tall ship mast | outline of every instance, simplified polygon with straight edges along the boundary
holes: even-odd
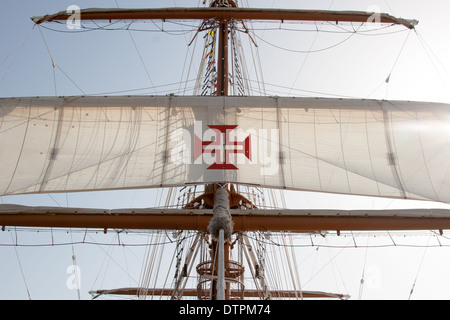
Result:
[[[26,97],[0,99],[1,132],[0,141],[4,170],[1,176],[2,195],[75,192],[149,188],[167,190],[165,204],[158,208],[108,209],[36,207],[3,204],[0,208],[0,224],[3,228],[18,227],[93,229],[119,233],[131,230],[155,230],[155,245],[161,241],[160,233],[172,232],[171,241],[175,247],[170,269],[172,280],[170,285],[162,286],[154,279],[143,275],[142,286],[90,290],[93,297],[115,296],[162,297],[175,300],[190,298],[202,300],[287,299],[320,298],[349,299],[345,293],[303,289],[297,273],[299,268],[293,249],[291,234],[323,236],[328,232],[393,231],[436,230],[441,234],[450,227],[450,211],[446,209],[420,209],[349,210],[335,209],[285,209],[282,190],[305,191],[450,203],[449,142],[450,105],[440,103],[336,98],[252,96],[240,36],[248,36],[254,44],[249,25],[255,20],[370,24],[374,22],[395,25],[406,30],[414,30],[418,21],[373,12],[316,10],[240,8],[234,0],[215,0],[201,8],[116,9],[84,9],[74,12],[68,10],[31,18],[37,27],[75,20],[88,23],[124,21],[195,21],[199,23],[189,46],[198,38],[204,41],[199,70],[192,96],[165,95]],[[266,246],[275,238],[284,243],[286,261],[283,267],[292,284],[288,289],[275,284],[285,281],[274,277]],[[163,253],[155,246],[148,249],[148,273],[156,268]]]

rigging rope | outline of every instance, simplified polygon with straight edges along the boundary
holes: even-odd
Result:
[[[25,276],[22,266],[17,249],[17,247],[18,246],[14,245],[14,239],[11,232],[11,238],[15,251],[15,252],[19,266],[25,286],[29,300],[31,300],[31,297],[27,282]],[[17,231],[16,233],[16,238],[17,236]]]
[[[338,46],[342,44],[348,40],[356,34],[357,34],[357,32],[353,32],[348,37],[341,41],[333,45],[324,48],[313,50],[299,50],[291,49],[279,46],[274,44],[267,41],[255,34],[255,36],[263,42],[275,48],[290,52],[297,53],[305,53],[303,54],[315,53],[324,51],[329,50]]]
[[[449,86],[444,80],[432,58],[430,55],[429,50],[431,53],[440,65],[442,70],[450,77],[450,73],[446,67],[438,57],[427,43],[424,38],[420,35],[416,29],[414,29],[419,41],[423,48],[426,54],[436,73],[442,83],[443,87],[447,90],[448,93]]]
[[[117,245],[117,244],[114,245],[116,237],[114,237],[109,245],[111,250],[107,251],[102,248],[102,244],[97,243],[91,236],[90,234],[86,234],[93,242],[90,244],[95,244],[102,250],[105,255],[103,259],[102,264],[93,282],[93,284],[91,290],[92,291],[99,277],[107,258],[109,258],[108,263],[112,261],[115,265],[123,271],[129,278],[131,280],[135,283],[139,283],[118,263],[112,256],[112,251],[113,247]],[[106,275],[106,270],[108,266],[105,267],[104,276],[102,282],[103,282]],[[120,244],[118,245],[122,245],[124,244]],[[85,243],[87,242],[82,242]]]
[[[156,86],[154,85],[149,72],[141,54],[139,50],[132,34],[131,35],[131,31],[127,30],[130,37],[135,48],[139,58],[141,62],[145,72],[147,76],[152,87],[153,88]],[[155,93],[157,93],[156,91],[155,89]]]

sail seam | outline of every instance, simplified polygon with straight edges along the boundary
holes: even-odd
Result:
[[[339,109],[339,128],[341,147],[341,151],[343,164],[345,172],[348,189],[348,191],[350,194],[352,193],[350,183],[348,172],[349,172],[346,161],[344,147],[344,141],[342,123],[343,123],[342,118],[342,111],[343,110]]]
[[[371,145],[369,141],[368,125],[368,121],[367,116],[368,111],[366,109],[365,114],[365,124],[366,138],[366,142],[368,154],[369,155],[370,165],[372,173],[376,186],[378,193],[378,195],[381,195],[379,184],[379,181],[375,173],[374,166],[373,162],[371,149]]]
[[[10,187],[14,180],[15,175],[17,171],[25,144],[27,137],[29,127],[31,118],[31,102],[30,100],[29,113],[28,120],[26,126],[26,127],[22,141],[22,143],[19,155],[18,156],[15,167],[8,185],[5,190],[3,194],[7,194]]]
[[[434,194],[437,200],[440,201],[440,198],[436,191],[435,187],[431,178],[427,163],[427,159],[426,161],[424,150],[422,141],[421,130],[418,130],[418,136],[421,150],[421,154],[424,162],[424,165],[428,179]],[[419,121],[419,119],[416,114],[416,123],[418,127],[420,126]]]

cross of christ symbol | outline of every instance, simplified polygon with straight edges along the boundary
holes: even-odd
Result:
[[[206,169],[239,170],[236,166],[230,162],[230,158],[231,154],[244,154],[251,162],[251,150],[250,135],[243,141],[231,141],[230,132],[235,129],[238,125],[209,125],[208,127],[216,132],[213,140],[207,141],[202,141],[201,138],[196,135],[194,137],[194,161],[200,157],[204,153],[210,153],[215,155],[215,163],[214,163]]]

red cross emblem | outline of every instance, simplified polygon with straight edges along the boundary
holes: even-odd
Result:
[[[230,154],[244,154],[251,162],[251,150],[250,135],[243,141],[231,141],[230,136],[230,132],[235,129],[238,125],[208,125],[209,128],[215,131],[215,139],[211,141],[202,141],[200,137],[194,134],[194,161],[200,157],[204,153],[210,153],[215,155],[215,163],[214,163],[206,169],[214,169],[237,170],[239,169],[230,162]]]

